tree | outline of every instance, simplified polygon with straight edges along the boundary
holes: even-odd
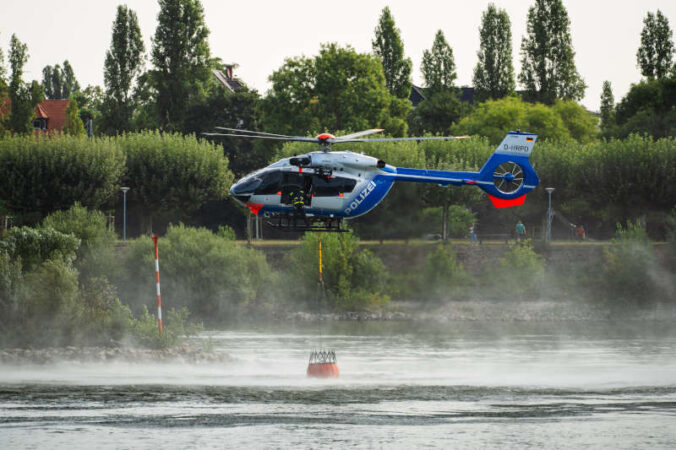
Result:
[[[618,104],[616,108],[616,119],[617,127],[613,134],[617,137],[623,138],[632,133],[647,133],[655,138],[676,136],[676,111],[673,100],[676,96],[676,78],[665,77],[660,79],[649,79],[632,86],[627,94]]]
[[[77,103],[74,99],[71,99],[66,109],[66,120],[64,125],[63,132],[66,134],[74,136],[83,136],[86,134],[85,131],[84,126],[79,114],[79,109]]]
[[[143,232],[151,231],[153,220],[164,219],[177,221],[185,220],[206,201],[225,198],[233,178],[221,148],[206,141],[199,141],[193,136],[183,136],[176,133],[161,133],[157,131],[121,135],[114,140],[123,150],[126,156],[126,173],[123,179],[124,185],[131,188],[128,199],[131,210],[137,212],[143,227]]]
[[[456,125],[451,130],[453,134],[466,134],[487,136],[494,145],[501,142],[507,132],[518,129],[525,130],[535,130],[541,139],[547,138],[560,140],[573,138],[582,143],[591,142],[595,137],[597,132],[595,119],[582,107],[573,101],[559,101],[551,107],[540,103],[535,104],[527,103],[516,97],[508,97],[498,100],[490,100],[480,104],[469,115],[465,117]]]
[[[99,209],[114,196],[119,193],[120,180],[125,169],[125,156],[115,143],[108,139],[95,138],[86,140],[66,135],[55,135],[48,139],[36,139],[32,136],[18,137],[0,140],[0,196],[8,210],[17,215],[21,215],[23,223],[36,222],[46,215],[56,210],[69,208],[77,201],[88,208]]]
[[[10,129],[19,134],[25,134],[29,133],[33,130],[32,121],[34,107],[42,100],[39,96],[39,90],[35,86],[29,87],[22,79],[24,65],[28,59],[28,53],[26,44],[21,43],[13,33],[10,43],[9,61],[12,70],[9,89],[10,90],[11,110],[9,120],[9,125]]]
[[[432,48],[424,51],[422,63],[422,72],[426,87],[431,92],[452,88],[457,77],[455,69],[455,64],[452,50],[445,39],[443,32],[439,29],[435,36]]]
[[[200,98],[203,93],[203,86],[210,76],[209,66],[210,51],[207,39],[209,32],[205,24],[203,7],[199,0],[159,0],[160,12],[158,16],[158,24],[153,41],[152,60],[155,67],[153,74],[156,92],[156,101],[160,128],[167,130],[181,130],[188,107]]]
[[[135,107],[135,103],[132,98],[132,89],[135,79],[140,75],[143,64],[143,54],[145,50],[137,17],[135,12],[123,5],[119,5],[117,11],[116,19],[113,24],[111,47],[106,53],[104,68],[105,99],[103,105],[101,130],[107,134],[114,134],[131,130],[131,120]]]
[[[600,125],[602,132],[607,133],[615,124],[615,113],[614,111],[615,107],[613,94],[610,81],[604,81],[602,89],[600,111],[601,124]]]
[[[672,41],[672,31],[669,26],[668,20],[659,9],[656,14],[649,12],[644,20],[644,26],[641,33],[641,44],[637,52],[637,61],[641,71],[642,75],[649,79],[658,78],[662,78],[669,75],[669,72],[672,65],[672,57],[674,53],[674,45]]]
[[[420,135],[425,133],[442,134],[448,134],[452,125],[461,119],[466,109],[453,90],[442,90],[437,92],[433,92],[412,111],[409,120],[409,127],[412,135]]]
[[[482,14],[482,25],[480,31],[480,49],[478,53],[478,62],[474,72],[475,100],[480,101],[488,99],[498,99],[514,93],[515,89],[514,71],[512,63],[511,24],[506,11],[502,9],[497,9],[494,4],[489,4],[488,9]]]
[[[80,87],[75,77],[73,69],[67,59],[63,63],[63,69],[58,63],[54,66],[47,65],[43,69],[43,84],[45,91],[45,96],[49,99],[68,99],[73,94],[79,91]]]
[[[313,58],[300,57],[286,60],[285,64],[270,77],[272,88],[265,99],[261,100],[261,111],[264,128],[278,133],[299,134],[322,131],[361,130],[376,127],[385,128],[389,134],[402,136],[406,133],[406,119],[410,106],[409,102],[391,95],[385,85],[385,79],[381,62],[374,55],[360,54],[350,47],[341,48],[336,43],[322,44],[319,55]]]
[[[386,6],[383,10],[377,27],[375,31],[375,39],[371,42],[375,55],[381,58],[387,87],[390,93],[401,99],[409,99],[412,84],[410,78],[412,67],[412,63],[411,59],[404,56],[404,47],[400,35],[400,30],[396,28],[395,23],[390,11],[389,7]]]
[[[583,97],[586,86],[583,80],[577,71],[574,61],[574,52],[569,28],[570,24],[567,12],[561,0],[536,0],[535,5],[529,8],[527,24],[527,36],[523,37],[521,45],[522,70],[518,78],[525,88],[527,100],[553,104],[556,99],[568,99],[579,100]]]

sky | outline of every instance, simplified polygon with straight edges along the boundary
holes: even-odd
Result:
[[[454,53],[459,86],[470,86],[479,48],[479,29],[482,15],[490,0],[343,0],[339,1],[305,0],[266,1],[260,0],[229,1],[221,0],[202,0],[212,54],[225,62],[239,64],[234,75],[263,95],[271,87],[268,78],[288,57],[317,55],[321,43],[332,42],[351,46],[360,52],[371,52],[374,33],[382,9],[389,5],[404,43],[406,55],[413,60],[413,84],[423,85],[420,69],[423,51],[431,47],[437,30],[442,29]],[[69,60],[81,85],[103,85],[103,66],[105,53],[110,46],[112,25],[119,0],[0,0],[0,47],[4,51],[6,64],[10,38],[13,33],[28,46],[30,58],[25,67],[25,80],[42,79],[42,67]],[[581,103],[590,110],[598,111],[603,80],[610,80],[616,102],[624,96],[632,83],[640,82],[641,76],[636,64],[636,52],[640,43],[640,34],[646,12],[660,9],[669,21],[672,31],[676,25],[676,0],[564,0],[570,19],[576,66],[588,86]],[[533,0],[492,0],[498,7],[506,10],[512,23],[513,59],[516,75],[520,70],[519,44],[526,31],[526,17]],[[125,3],[137,13],[148,54],[156,27],[159,8],[156,0],[129,0]]]

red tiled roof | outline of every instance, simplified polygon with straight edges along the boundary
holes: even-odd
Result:
[[[38,104],[35,108],[35,110],[34,110],[36,118],[47,118],[49,117],[44,109],[41,105],[42,104]]]
[[[69,99],[57,99],[55,100],[45,100],[36,106],[35,111],[36,116],[42,118],[48,118],[48,131],[55,130],[61,131],[65,125],[66,117],[66,110],[69,103]],[[44,113],[44,116],[39,115]]]

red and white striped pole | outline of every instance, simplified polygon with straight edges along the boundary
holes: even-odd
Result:
[[[155,258],[156,280],[157,299],[158,319],[158,324],[159,334],[162,335],[162,313],[161,304],[160,281],[159,267],[158,246],[158,235],[153,233],[152,238],[154,244]]]

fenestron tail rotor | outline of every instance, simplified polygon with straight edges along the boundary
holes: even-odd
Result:
[[[511,161],[506,161],[499,165],[495,170],[493,174],[493,183],[497,190],[505,194],[510,194],[515,192],[521,188],[524,182],[524,171],[520,165]]]

